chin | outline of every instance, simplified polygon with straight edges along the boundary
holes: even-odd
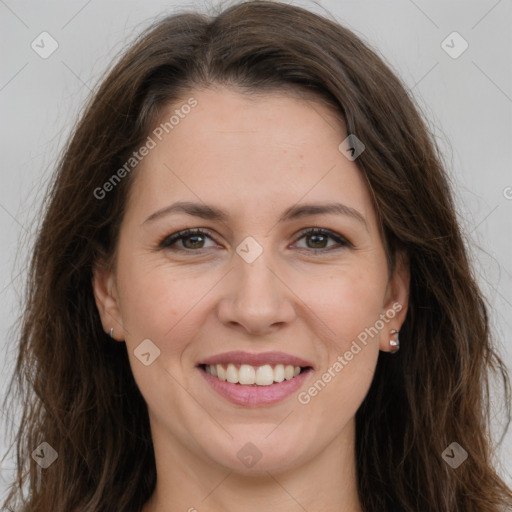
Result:
[[[235,473],[246,476],[268,476],[268,473],[280,473],[299,465],[307,458],[304,435],[292,435],[283,429],[280,433],[272,432],[272,428],[276,428],[275,424],[270,429],[267,423],[264,429],[249,425],[247,425],[247,434],[242,430],[237,432],[235,439],[213,446],[204,447],[208,456],[218,464]]]

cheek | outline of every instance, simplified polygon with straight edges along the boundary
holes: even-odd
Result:
[[[337,432],[353,417],[363,401],[372,382],[379,354],[379,332],[374,328],[381,315],[386,282],[376,274],[366,271],[359,272],[353,268],[339,274],[329,282],[330,296],[322,301],[318,298],[316,313],[328,327],[328,335],[317,339],[317,353],[323,353],[322,364],[313,381],[298,398],[300,403],[305,405],[319,417],[324,418],[321,428],[328,428],[332,432]]]
[[[337,292],[336,309],[331,304],[331,314],[334,330],[338,336],[330,351],[328,367],[321,377],[322,382],[328,381],[328,389],[326,389],[325,404],[332,403],[350,415],[354,414],[363,400],[372,381],[378,357],[380,330],[374,328],[382,313],[387,280],[381,265],[369,265],[358,268],[354,267],[338,277],[336,288]]]
[[[335,436],[353,418],[367,394],[373,379],[378,355],[378,351],[367,346],[350,361],[339,370],[340,366],[330,365],[326,371],[318,376],[300,397],[302,403],[309,403],[303,406],[317,417],[322,419],[320,431],[324,434],[328,432]]]
[[[129,247],[124,247],[124,255],[118,266],[118,281],[120,285],[120,299],[123,321],[127,331],[127,344],[134,346],[149,337],[164,346],[166,352],[180,352],[194,333],[189,331],[194,324],[197,331],[201,323],[200,313],[209,301],[206,296],[218,283],[219,273],[179,268],[170,272],[165,263],[151,264]],[[385,272],[377,259],[360,257],[329,270],[325,267],[285,269],[283,279],[293,284],[294,295],[288,299],[302,302],[308,307],[303,310],[307,322],[323,342],[332,341],[338,351],[344,352],[351,341],[367,328],[375,324],[382,309],[386,283]],[[163,341],[173,339],[172,345]],[[202,298],[206,299],[200,304]]]
[[[125,250],[126,255],[118,267],[118,280],[120,284],[120,303],[123,322],[127,331],[127,341],[135,342],[140,338],[151,338],[160,341],[179,323],[193,303],[200,298],[198,288],[185,278],[179,277],[177,272],[170,274],[162,264],[157,265],[146,263],[144,258]]]
[[[309,288],[309,300],[315,309],[315,312],[328,328],[323,331],[329,333],[327,338],[333,339],[336,349],[343,352],[348,349],[352,341],[376,323],[382,311],[386,289],[387,277],[380,265],[368,263],[364,265],[350,265],[339,269],[327,279],[318,277],[317,284]]]
[[[179,431],[182,427],[166,418],[167,411],[172,410],[174,415],[183,416],[191,401],[190,396],[182,386],[186,387],[186,376],[181,372],[180,364],[183,354],[193,339],[192,322],[197,329],[197,321],[193,307],[204,294],[202,286],[193,286],[193,280],[199,285],[200,275],[195,280],[177,277],[179,271],[172,274],[162,265],[146,264],[145,259],[125,246],[124,256],[117,269],[121,311],[126,334],[125,339],[134,378],[155,420],[170,424]],[[153,357],[153,348],[149,346],[151,364],[145,365],[136,355],[141,342],[147,339],[151,340],[159,350],[157,357]]]

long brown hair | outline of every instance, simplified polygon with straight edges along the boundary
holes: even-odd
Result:
[[[125,344],[110,341],[102,328],[92,290],[92,270],[97,261],[112,262],[124,208],[136,168],[100,199],[97,192],[143,143],[166,106],[183,98],[187,91],[216,84],[235,85],[248,94],[282,89],[315,95],[343,117],[348,133],[357,135],[367,148],[355,161],[368,184],[382,228],[391,264],[399,250],[408,254],[411,275],[410,306],[400,335],[402,350],[394,356],[380,352],[373,383],[356,416],[356,444],[359,496],[365,512],[383,512],[393,502],[408,512],[495,512],[512,505],[512,494],[494,469],[489,417],[489,387],[491,373],[502,380],[508,409],[510,389],[506,368],[495,350],[489,330],[487,307],[472,272],[440,152],[411,94],[377,54],[344,26],[299,7],[268,1],[253,1],[235,4],[214,16],[184,11],[157,21],[133,43],[95,91],[64,150],[48,194],[29,269],[24,310],[20,323],[18,360],[9,390],[24,401],[20,426],[15,437],[18,475],[4,506],[12,506],[26,484],[29,493],[20,511],[88,512],[139,511],[155,489],[156,470],[146,405],[131,373]],[[58,460],[42,471],[30,454],[44,441],[57,451]],[[441,456],[453,441],[468,451],[468,460],[454,470]]]

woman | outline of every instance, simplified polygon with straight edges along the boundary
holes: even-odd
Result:
[[[12,496],[27,482],[30,490],[22,511],[258,511],[499,511],[512,504],[512,494],[492,467],[487,405],[489,372],[503,376],[508,407],[509,377],[490,339],[486,306],[470,269],[446,176],[435,144],[406,89],[375,53],[345,27],[295,6],[260,1],[235,4],[212,19],[193,13],[168,16],[145,32],[122,57],[97,90],[66,147],[47,203],[32,262],[16,372],[26,405],[17,439],[19,474]]]

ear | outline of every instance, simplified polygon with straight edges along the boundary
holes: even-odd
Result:
[[[396,335],[390,331],[395,330],[399,332],[405,320],[408,308],[410,285],[410,266],[408,256],[403,252],[397,252],[395,270],[388,283],[382,312],[388,320],[381,332],[379,348],[383,351],[390,352],[395,348],[390,343],[391,339],[396,340]]]
[[[118,341],[124,341],[125,337],[121,314],[119,306],[115,275],[113,271],[99,265],[94,267],[93,272],[92,285],[96,303],[100,316],[104,331],[109,335],[113,327],[113,338]]]

